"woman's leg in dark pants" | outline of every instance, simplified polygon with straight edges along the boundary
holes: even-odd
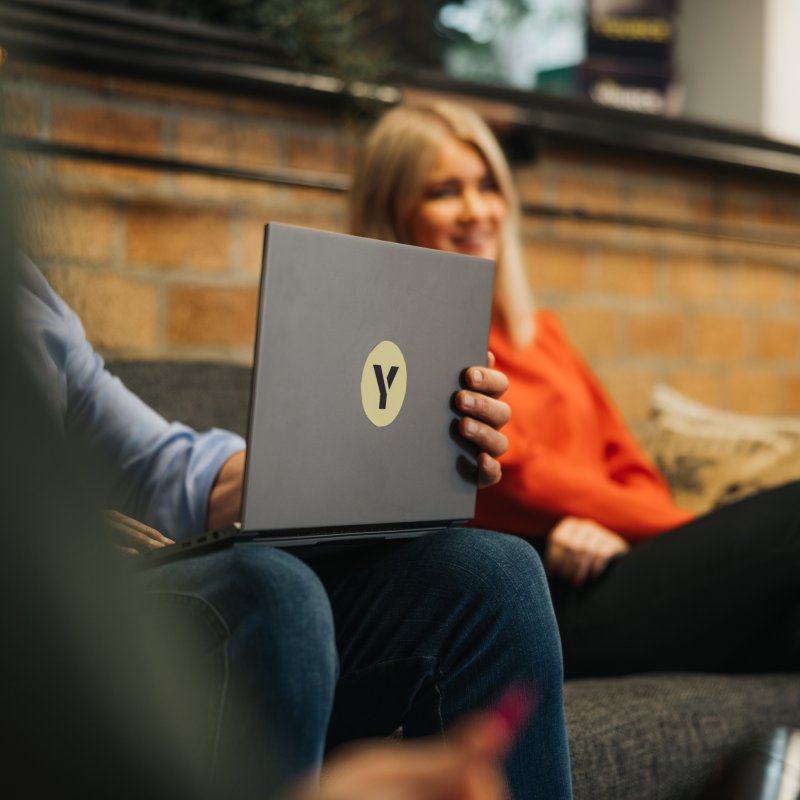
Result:
[[[564,650],[565,671],[568,677],[609,675],[666,670],[726,672],[793,671],[800,667],[800,484],[795,482],[727,506],[639,545],[610,564],[604,573],[576,589],[556,580],[551,587]]]

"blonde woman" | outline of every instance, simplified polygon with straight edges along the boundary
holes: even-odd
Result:
[[[790,484],[696,519],[673,503],[666,482],[642,452],[596,377],[569,343],[554,314],[535,309],[521,256],[518,204],[509,168],[495,137],[480,118],[465,107],[442,103],[423,108],[399,107],[386,114],[369,134],[355,173],[351,199],[351,231],[356,234],[495,259],[497,268],[490,347],[511,385],[504,398],[512,408],[502,482],[479,495],[476,525],[526,536],[544,557],[562,639],[566,675],[581,676],[675,669],[710,671],[796,670],[800,665],[800,626],[797,582],[800,575],[800,484]]]

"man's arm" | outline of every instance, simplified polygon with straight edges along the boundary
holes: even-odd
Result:
[[[221,429],[199,433],[186,426],[166,421],[106,371],[102,358],[90,346],[78,317],[54,291],[30,260],[21,256],[17,311],[21,333],[19,347],[66,435],[81,444],[101,467],[107,504],[174,538],[200,532],[205,527],[209,494],[226,460],[245,447],[243,439]]]
[[[208,502],[207,530],[219,530],[239,521],[241,517],[241,507],[244,477],[245,451],[240,451],[228,458],[222,466],[211,489]]]

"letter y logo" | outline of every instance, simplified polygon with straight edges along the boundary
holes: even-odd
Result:
[[[386,409],[387,393],[393,382],[399,368],[398,366],[392,366],[389,371],[385,383],[381,365],[377,364],[373,364],[375,374],[379,393],[379,409]]]
[[[383,427],[391,424],[400,412],[405,398],[407,377],[404,357],[398,346],[390,341],[386,340],[379,343],[368,355],[363,368],[361,386],[362,403],[366,416],[376,427]]]

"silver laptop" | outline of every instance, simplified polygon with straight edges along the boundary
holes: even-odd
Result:
[[[476,478],[462,467],[474,455],[454,430],[459,418],[451,405],[467,366],[486,363],[495,263],[486,259],[273,223],[265,231],[249,422],[241,530],[209,533],[155,552],[163,558],[230,540],[263,542],[291,548],[385,538],[411,537],[474,517]]]
[[[242,517],[242,533],[282,546],[415,535],[474,517],[476,485],[458,466],[465,456],[465,445],[453,432],[458,418],[452,409],[452,397],[463,384],[463,369],[486,361],[495,264],[485,259],[278,224],[268,224],[265,231]]]

